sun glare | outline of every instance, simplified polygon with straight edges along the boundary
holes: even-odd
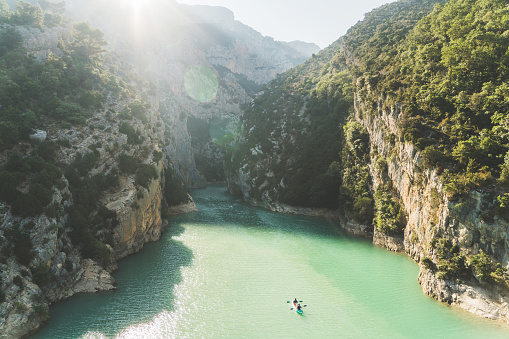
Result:
[[[131,5],[133,8],[135,12],[139,11],[142,5],[145,0],[129,0]]]

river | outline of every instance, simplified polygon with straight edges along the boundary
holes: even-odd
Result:
[[[193,196],[200,211],[170,218],[170,226],[158,242],[147,244],[142,251],[119,262],[119,270],[114,274],[118,289],[113,292],[78,295],[51,306],[51,321],[30,338],[290,338],[295,337],[330,338],[509,338],[509,326],[484,319],[433,300],[423,293],[417,281],[418,266],[405,255],[392,253],[372,245],[369,241],[347,235],[332,222],[319,218],[279,214],[247,205],[238,197],[229,195],[223,185],[193,191]],[[297,297],[305,305],[303,315],[298,315],[287,301]]]

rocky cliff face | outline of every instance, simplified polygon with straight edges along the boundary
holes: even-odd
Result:
[[[427,259],[431,259],[436,266],[443,265],[440,248],[436,243],[450,241],[451,245],[461,247],[461,253],[468,259],[481,250],[494,256],[505,267],[509,267],[508,254],[509,250],[507,232],[509,226],[505,221],[495,218],[494,222],[489,223],[482,219],[483,207],[488,202],[486,194],[474,191],[459,201],[450,201],[444,193],[441,181],[435,170],[422,170],[421,152],[410,143],[402,141],[388,142],[390,135],[398,135],[398,127],[402,118],[401,107],[397,105],[389,109],[382,109],[382,99],[377,109],[373,110],[370,105],[356,98],[356,118],[369,131],[372,154],[378,154],[372,158],[370,166],[375,190],[379,184],[391,182],[405,211],[407,222],[402,236],[392,236],[381,233],[375,226],[373,239],[373,243],[393,251],[405,252],[420,264],[419,281],[425,293],[440,301],[455,305],[484,317],[509,322],[508,304],[509,300],[503,288],[491,287],[487,288],[474,278],[454,279],[440,274],[440,267],[433,269],[422,263]],[[383,173],[377,169],[375,163],[378,156],[387,158],[387,172]]]
[[[18,152],[23,157],[30,155],[39,142],[59,142],[62,146],[57,148],[56,156],[62,169],[72,165],[74,161],[89,153],[95,153],[97,161],[87,174],[93,178],[118,173],[120,155],[125,154],[155,168],[157,176],[146,188],[135,184],[135,175],[120,173],[118,186],[110,188],[101,197],[101,201],[112,221],[109,225],[97,224],[93,230],[95,237],[109,240],[105,248],[110,259],[104,267],[91,259],[84,259],[76,245],[71,240],[72,231],[68,224],[69,216],[67,210],[75,205],[69,183],[63,175],[60,183],[52,188],[52,206],[56,206],[56,210],[33,217],[21,217],[13,215],[11,207],[4,203],[0,205],[0,288],[0,338],[18,338],[34,331],[49,318],[48,306],[52,303],[77,293],[114,289],[114,281],[109,272],[117,267],[115,261],[141,249],[146,242],[158,239],[164,226],[161,216],[164,156],[154,161],[153,154],[162,150],[165,129],[159,113],[156,97],[146,98],[154,104],[143,112],[147,121],[133,120],[129,121],[141,142],[134,145],[129,141],[127,135],[119,131],[123,121],[119,116],[122,109],[133,98],[127,98],[125,102],[105,101],[105,108],[95,112],[84,125],[65,127],[50,121],[41,122],[39,126],[38,141],[20,143],[13,151]],[[19,28],[31,53],[35,54],[42,62],[49,53],[59,54],[56,42],[67,34],[67,30],[61,28],[43,30]],[[31,253],[26,262],[20,263],[22,254],[8,255],[18,246],[28,246],[26,251]],[[0,164],[5,164],[9,153],[0,154]],[[26,182],[18,189],[27,190]]]
[[[61,215],[51,218],[44,215],[34,218],[20,218],[12,215],[9,206],[2,205],[0,231],[3,247],[8,246],[10,239],[7,233],[18,227],[27,231],[30,236],[35,256],[26,266],[20,264],[12,257],[1,263],[1,279],[4,283],[5,300],[0,306],[0,338],[14,338],[22,336],[33,331],[49,317],[48,305],[59,300],[70,296],[77,292],[92,292],[114,288],[114,281],[108,272],[116,267],[115,261],[141,249],[145,243],[159,239],[163,226],[161,218],[161,179],[164,175],[162,169],[164,160],[160,160],[156,165],[159,179],[152,180],[147,189],[134,185],[134,176],[121,176],[119,187],[106,192],[101,200],[109,210],[114,213],[118,222],[113,229],[97,229],[97,233],[112,232],[112,245],[109,249],[112,259],[106,270],[90,259],[82,259],[80,254],[71,242],[66,224],[67,216],[62,210]],[[83,129],[57,130],[47,129],[49,139],[56,139],[63,136],[71,136],[72,147],[64,151],[65,155],[61,160],[69,161],[89,146],[91,142],[104,141],[99,151],[101,155],[101,163],[92,170],[101,173],[105,168],[113,169],[118,166],[115,159],[124,146],[128,146],[134,153],[159,149],[159,142],[163,137],[163,127],[155,135],[152,130],[145,130],[146,142],[134,148],[128,145],[126,136],[118,137],[118,127],[109,123],[110,133],[87,127]],[[63,189],[54,188],[53,202],[63,207],[73,204],[67,184]],[[152,112],[153,122],[159,119],[156,112]]]

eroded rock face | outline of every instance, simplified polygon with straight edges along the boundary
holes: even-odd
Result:
[[[72,292],[77,293],[95,293],[95,292],[111,290],[115,289],[115,281],[111,274],[91,259],[85,259],[80,262],[83,272],[81,279],[73,286]]]
[[[356,97],[356,118],[369,132],[371,144],[371,151],[385,157],[387,161],[387,178],[377,171],[375,164],[375,160],[372,156],[371,171],[375,188],[383,181],[389,180],[398,193],[407,217],[407,223],[402,237],[396,238],[381,233],[376,230],[373,238],[374,244],[396,251],[404,251],[418,263],[425,257],[437,262],[437,251],[431,244],[434,239],[448,239],[453,245],[457,245],[467,257],[478,253],[481,248],[486,253],[492,253],[493,257],[505,267],[509,267],[508,255],[509,251],[507,232],[509,226],[505,221],[495,218],[490,224],[480,218],[487,195],[479,192],[472,192],[460,201],[449,201],[443,192],[443,185],[435,170],[426,169],[422,170],[420,152],[410,143],[396,141],[393,145],[387,142],[389,134],[398,134],[398,123],[401,118],[401,109],[396,105],[389,110],[381,108],[381,101],[378,108],[374,111],[366,108],[366,104]],[[441,280],[434,271],[421,266],[419,281],[426,293],[438,300],[458,306],[478,315],[493,319],[509,322],[507,305],[509,300],[503,291],[499,291],[495,288],[480,284],[473,278],[463,283],[453,280]]]
[[[116,260],[122,258],[128,255],[139,251],[145,243],[159,239],[162,232],[162,221],[160,213],[161,209],[162,191],[161,193],[162,185],[160,179],[156,180],[152,180],[148,189],[140,188],[136,188],[131,182],[127,182],[124,186],[124,190],[117,195],[114,201],[111,196],[105,198],[110,200],[106,206],[110,210],[115,211],[119,222],[118,226],[115,227],[113,236],[114,240],[114,247],[113,249]],[[158,169],[159,177],[162,177],[162,170],[163,162],[158,163]]]
[[[49,55],[53,54],[57,56],[61,56],[62,52],[58,46],[59,38],[69,38],[72,26],[66,27],[54,27],[41,29],[37,28],[22,26],[13,26],[6,24],[2,24],[1,27],[3,29],[11,27],[15,28],[22,36],[24,48],[27,48],[28,52],[34,55],[35,59],[40,62],[46,60]]]

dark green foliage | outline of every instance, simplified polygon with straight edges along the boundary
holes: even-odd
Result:
[[[101,55],[104,51],[103,47],[107,45],[106,41],[103,38],[103,34],[100,30],[92,28],[89,24],[85,22],[74,24],[73,35],[74,40],[71,45],[73,55],[80,61],[88,63],[98,61]]]
[[[129,110],[131,115],[136,118],[140,120],[145,124],[148,122],[148,119],[145,112],[150,108],[150,105],[137,99],[138,100],[133,100],[129,105]]]
[[[374,212],[374,201],[370,190],[371,184],[371,179],[368,166],[369,160],[369,136],[364,128],[358,122],[350,121],[344,125],[344,143],[342,155],[341,184],[340,190],[339,205],[340,209],[349,217],[365,225],[369,225],[373,222]]]
[[[68,226],[72,228],[71,236],[71,240],[80,247],[82,256],[86,258],[92,258],[101,261],[106,266],[110,260],[110,254],[106,246],[93,235],[91,228],[91,223],[87,217],[88,213],[85,207],[76,204],[69,213]]]
[[[476,1],[470,0],[453,0],[448,2],[440,1],[400,2],[387,5],[374,11],[361,23],[352,28],[345,40],[356,61],[351,67],[358,80],[357,92],[363,100],[377,102],[382,94],[385,101],[383,105],[390,106],[396,102],[403,103],[403,118],[400,122],[401,138],[414,144],[417,148],[422,150],[423,164],[426,168],[437,167],[439,171],[446,170],[442,178],[447,187],[449,197],[487,186],[500,174],[500,166],[509,147],[506,112],[509,108],[507,99],[509,74],[507,46],[509,39],[506,33],[509,28],[509,10],[504,2],[493,0]],[[434,3],[439,4],[432,10]]]
[[[18,262],[22,265],[28,266],[34,257],[33,249],[33,245],[28,231],[22,229],[19,225],[16,225],[11,228],[4,231],[6,237],[12,245],[12,253],[16,258]]]
[[[55,142],[51,141],[44,141],[38,146],[37,153],[43,160],[48,161],[52,161],[55,156],[56,151],[58,146]]]
[[[56,203],[53,203],[45,208],[44,210],[44,214],[49,218],[55,218],[59,219],[61,212],[60,205]]]
[[[130,124],[126,122],[122,122],[122,123],[119,128],[119,132],[123,134],[127,135],[128,141],[128,143],[133,145],[137,144],[141,144],[142,140],[139,132],[133,128]]]
[[[175,171],[172,167],[166,167],[164,170],[164,176],[165,178],[163,195],[165,201],[168,206],[174,206],[185,203],[189,202],[188,189],[182,179]]]
[[[50,283],[54,278],[54,277],[49,267],[43,263],[41,263],[31,269],[32,273],[32,281],[39,286],[42,287]]]
[[[78,156],[75,160],[72,167],[75,169],[80,176],[84,176],[86,175],[95,167],[99,160],[99,157],[94,152],[90,152],[85,154],[80,157]]]
[[[163,153],[161,151],[155,150],[154,150],[152,154],[153,156],[153,160],[155,163],[159,163],[161,161],[163,157]]]
[[[497,202],[496,206],[494,210],[495,211],[495,215],[502,219],[506,221],[509,221],[509,193],[505,193],[505,194],[497,196]]]
[[[90,109],[101,109],[103,106],[104,97],[98,92],[96,91],[86,91],[81,94],[81,95],[77,100],[78,104],[80,104],[83,108]]]
[[[125,154],[121,154],[119,157],[119,169],[122,173],[129,174],[135,174],[139,167],[139,164],[136,158],[130,156]]]
[[[476,278],[481,282],[500,282],[504,280],[504,275],[506,274],[506,270],[499,264],[498,265],[493,262],[489,255],[488,255],[481,250],[479,254],[475,255],[470,259],[470,263],[472,266],[473,272]]]
[[[2,144],[2,148],[12,146],[18,143],[19,139],[19,134],[18,129],[15,123],[11,121],[0,121],[0,136]]]
[[[426,168],[433,168],[440,164],[444,164],[445,162],[445,157],[443,153],[441,152],[436,148],[432,146],[427,146],[421,153],[421,157],[423,162],[423,166]]]
[[[141,164],[136,174],[135,179],[135,183],[136,185],[140,185],[143,187],[148,189],[149,186],[151,181],[158,178],[158,174],[156,169],[151,165],[145,164]]]
[[[406,225],[406,220],[403,209],[397,199],[393,197],[394,192],[390,183],[383,185],[382,184],[377,187],[375,198],[376,202],[375,225],[379,232],[391,235],[398,235],[402,233]]]
[[[110,229],[118,225],[119,221],[117,219],[117,215],[115,211],[109,209],[105,206],[101,205],[98,210],[97,217],[98,215],[98,219],[96,222],[104,225],[108,225]]]
[[[74,268],[73,261],[68,258],[66,258],[65,265],[66,266],[64,266],[67,272],[72,272]]]
[[[53,193],[51,190],[40,184],[33,184],[31,186],[28,194],[31,195],[37,199],[41,204],[41,206],[45,207],[46,206],[51,202]]]
[[[430,258],[426,257],[424,257],[423,259],[422,257],[421,263],[425,268],[429,270],[433,270],[435,267],[434,263],[433,262]]]
[[[437,279],[455,279],[468,278],[471,276],[469,272],[465,256],[460,250],[459,245],[453,245],[449,239],[441,238],[432,242],[432,245],[436,251],[438,260],[436,265],[429,265],[428,269],[436,270]]]
[[[18,275],[13,278],[13,284],[14,284],[19,287],[22,288],[23,286],[23,280],[21,276]]]
[[[339,173],[329,174],[329,166],[335,162],[339,162],[338,154],[341,148],[342,124],[353,108],[353,92],[351,75],[345,70],[345,59],[339,42],[334,44],[303,64],[283,74],[263,88],[264,94],[257,97],[251,105],[246,108],[243,118],[243,140],[234,146],[225,164],[226,171],[239,171],[241,167],[249,170],[254,183],[249,196],[261,200],[269,199],[296,206],[337,208],[340,182]],[[270,176],[264,177],[267,172]]]
[[[16,200],[12,204],[12,210],[13,214],[24,217],[35,216],[43,212],[43,206],[41,201],[34,196],[30,194],[20,194]],[[40,195],[45,199],[44,193]]]
[[[16,177],[17,176],[9,172],[3,171],[0,174],[0,201],[4,201],[8,203],[12,203],[18,198],[21,193],[15,188],[19,182]]]
[[[36,313],[40,316],[47,317],[49,316],[49,307],[45,304],[36,304],[38,305],[34,305],[34,309]]]

